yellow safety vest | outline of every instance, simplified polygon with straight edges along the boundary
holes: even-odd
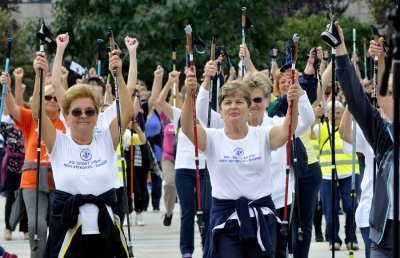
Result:
[[[347,175],[352,173],[352,154],[345,154],[343,151],[343,141],[341,138],[337,128],[335,131],[335,153],[336,169],[339,179],[341,175]],[[320,139],[320,163],[323,176],[330,176],[332,172],[331,161],[332,163],[331,152],[331,144],[329,140],[328,130],[326,124],[321,124],[320,131],[321,136]],[[358,159],[356,155],[356,165],[355,169],[357,175],[359,172]]]

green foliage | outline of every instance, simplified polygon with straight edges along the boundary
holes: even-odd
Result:
[[[326,17],[326,13],[320,12],[322,13],[311,15],[304,15],[304,13],[300,11],[295,14],[294,16],[285,18],[282,24],[277,30],[275,34],[276,38],[271,42],[277,42],[278,48],[283,49],[284,45],[284,40],[290,37],[295,33],[298,33],[300,37],[299,45],[298,64],[299,69],[305,67],[309,52],[312,47],[322,46],[324,50],[329,50],[330,47],[323,42],[320,35],[324,31],[323,28],[330,22]],[[349,52],[352,52],[352,31],[354,27],[356,30],[356,44],[357,52],[360,58],[360,62],[364,62],[361,58],[363,54],[363,38],[370,39],[372,36],[371,29],[369,24],[363,24],[354,19],[346,17],[340,17],[339,21],[344,33],[347,48]],[[362,64],[360,63],[360,68],[363,69]]]
[[[10,14],[6,10],[0,9],[0,28],[1,32],[5,33],[6,37],[10,37],[13,38],[9,68],[9,72],[11,75],[15,68],[20,67],[24,68],[24,82],[27,86],[25,94],[26,100],[30,96],[33,90],[32,87],[33,86],[34,72],[32,66],[32,64],[34,57],[36,43],[35,40],[36,38],[35,33],[37,29],[37,25],[35,29],[32,22],[28,22],[23,26],[19,28],[14,25],[13,20]],[[6,50],[7,52],[7,46],[4,44],[0,44],[0,60],[5,60]],[[4,62],[1,66],[2,71],[4,71]],[[13,76],[12,81],[13,83]]]
[[[385,25],[385,21],[387,20],[386,15],[387,11],[392,10],[395,8],[395,1],[389,0],[372,0],[369,7],[371,15],[373,16],[375,20],[378,24]]]
[[[56,21],[53,28],[54,35],[63,32],[69,32],[71,40],[65,55],[88,68],[95,65],[95,59],[97,48],[96,38],[102,38],[107,42],[107,28],[111,26],[117,43],[124,50],[124,39],[126,35],[137,37],[140,43],[138,51],[138,61],[139,77],[149,83],[152,81],[154,68],[159,64],[166,68],[165,78],[172,67],[171,52],[171,39],[175,36],[178,40],[177,53],[178,61],[177,68],[182,71],[184,66],[185,58],[185,34],[183,30],[186,24],[190,24],[195,32],[206,42],[206,55],[194,56],[200,74],[207,59],[212,36],[216,36],[218,46],[224,46],[236,65],[239,61],[238,50],[241,43],[241,7],[246,5],[248,17],[253,21],[253,28],[246,31],[246,42],[256,65],[260,69],[269,66],[268,52],[272,47],[284,48],[284,41],[296,32],[300,34],[301,38],[299,60],[299,67],[304,65],[310,48],[316,46],[325,44],[320,40],[320,35],[328,21],[322,13],[316,15],[315,8],[321,8],[322,3],[317,4],[311,1],[296,2],[297,6],[305,7],[290,17],[285,18],[283,13],[276,15],[278,9],[282,6],[281,11],[285,13],[284,3],[276,0],[250,1],[252,0],[234,1],[222,0],[217,2],[212,0],[166,0],[160,1],[144,0],[118,1],[92,0],[88,1],[86,6],[74,0],[56,1]],[[342,22],[346,33],[356,27],[359,35],[368,35],[366,27],[355,21],[343,18]],[[103,75],[106,71],[106,64],[103,68]],[[127,64],[128,57],[123,60]],[[358,50],[363,46],[359,45]],[[124,70],[127,71],[127,65]]]

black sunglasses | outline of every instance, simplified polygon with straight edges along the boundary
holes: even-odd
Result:
[[[46,101],[51,101],[52,99],[56,102],[57,102],[57,98],[55,96],[47,95],[44,97]]]
[[[252,101],[253,102],[257,104],[258,104],[262,103],[263,99],[260,97],[255,97],[257,98],[253,98]]]
[[[97,113],[95,109],[91,108],[89,108],[84,111],[80,110],[82,109],[74,109],[70,111],[71,115],[78,118],[82,116],[83,112],[84,112],[85,116],[90,117],[94,116]]]

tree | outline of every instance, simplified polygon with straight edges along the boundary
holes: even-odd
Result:
[[[56,1],[55,7],[56,19],[53,28],[54,35],[63,32],[69,32],[71,40],[66,53],[67,59],[72,59],[86,67],[95,66],[95,60],[97,49],[96,39],[101,38],[106,40],[108,27],[111,26],[117,43],[124,49],[123,40],[126,35],[135,36],[139,39],[138,60],[139,78],[151,83],[153,76],[153,71],[158,63],[163,65],[167,72],[172,68],[171,54],[171,39],[175,36],[178,40],[177,52],[178,60],[177,68],[182,71],[185,61],[185,35],[183,30],[186,24],[190,24],[195,32],[205,40],[206,46],[206,55],[195,55],[197,66],[202,68],[207,60],[212,36],[216,36],[218,46],[224,46],[236,65],[239,60],[238,51],[241,40],[241,28],[240,19],[242,6],[247,6],[247,13],[253,24],[253,28],[246,31],[246,41],[256,65],[260,67],[266,66],[267,53],[274,46],[284,47],[282,41],[297,31],[302,36],[300,62],[304,63],[306,48],[317,45],[321,45],[320,34],[322,29],[328,21],[323,18],[324,14],[310,15],[318,8],[322,8],[323,3],[316,4],[315,1],[290,1],[302,10],[295,13],[290,11],[291,17],[286,17],[286,3],[278,0],[241,1],[185,0],[164,0],[160,1],[150,0],[122,0],[118,1],[92,0],[88,1],[86,6],[74,0]],[[343,11],[350,0],[344,1],[331,1],[336,9]],[[106,71],[106,64],[103,68],[103,76]],[[281,9],[282,17],[277,11]],[[125,58],[124,63],[129,59]]]

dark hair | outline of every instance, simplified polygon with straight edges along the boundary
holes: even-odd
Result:
[[[106,87],[104,81],[97,77],[90,77],[88,78],[83,79],[82,84],[86,84],[94,86],[100,86],[102,89],[102,95],[106,94],[105,93]]]
[[[218,98],[218,104],[221,108],[221,104],[226,97],[231,97],[236,96],[243,97],[247,104],[249,108],[252,102],[250,88],[242,81],[235,80],[226,83],[221,87]]]

